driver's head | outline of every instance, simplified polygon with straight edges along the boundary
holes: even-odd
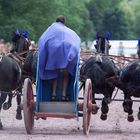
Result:
[[[66,20],[65,17],[66,16],[60,15],[56,18],[56,22],[60,22],[64,24],[65,24]]]

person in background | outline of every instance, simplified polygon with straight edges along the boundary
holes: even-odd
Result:
[[[121,42],[119,43],[118,54],[120,56],[124,56],[124,49],[123,42]]]

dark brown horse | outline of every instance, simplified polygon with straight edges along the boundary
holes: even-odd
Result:
[[[20,104],[21,104],[22,85],[24,80],[26,77],[30,77],[33,81],[35,81],[36,71],[36,67],[37,55],[36,51],[29,51],[30,40],[25,37],[22,33],[20,34],[15,33],[17,32],[13,32],[12,35],[12,40],[14,44],[13,48],[11,49],[11,53],[5,56],[2,55],[0,58],[1,58],[0,67],[0,74],[1,72],[0,79],[0,91],[2,91],[0,95],[0,111],[3,104],[3,109],[7,110],[8,109],[11,107],[12,103],[13,91],[17,98],[17,111],[16,118],[18,119],[22,119]],[[2,123],[0,119],[0,129],[2,129]],[[7,97],[9,97],[7,102],[5,102],[7,95],[10,95]]]
[[[37,61],[38,51],[34,49],[30,50],[29,49],[30,44],[31,46],[30,41],[30,40],[26,38],[21,34],[23,33],[19,34],[16,34],[14,31],[12,35],[12,40],[14,43],[15,44],[12,49],[11,52],[15,53],[19,55],[20,55],[20,56],[22,60],[22,71],[24,78],[30,77],[30,80],[31,78],[33,82],[35,81],[36,77],[36,69]]]
[[[110,83],[114,84],[116,86],[122,90],[124,94],[124,98],[123,105],[124,112],[128,113],[128,118],[127,118],[130,122],[134,121],[133,112],[133,100],[131,98],[133,97],[140,98],[140,60],[136,60],[136,61],[130,63],[122,68],[120,72],[120,76],[112,78],[111,80],[110,78]],[[140,107],[138,110],[138,114],[137,116],[140,121]]]
[[[101,112],[101,117],[99,117],[103,120],[106,120],[107,118],[107,114],[109,110],[108,105],[110,103],[112,96],[112,94],[115,88],[115,85],[110,84],[107,80],[109,78],[115,76],[117,76],[118,72],[118,70],[113,61],[107,56],[102,56],[101,54],[97,54],[97,55],[92,57],[85,61],[80,70],[80,80],[84,86],[87,78],[90,78],[92,83],[92,102],[95,103],[96,103],[95,98],[95,94],[103,94],[104,96],[103,100],[102,101]],[[107,45],[108,44],[105,38],[100,38],[100,43],[97,43],[97,52],[102,53],[101,49],[102,50],[104,50],[103,53],[108,53],[108,49],[109,49]]]
[[[0,74],[1,72],[0,77],[0,110],[1,112],[2,105],[3,103],[3,108],[6,109],[10,107],[11,106],[11,102],[12,96],[15,92],[14,93],[11,91],[17,91],[17,90],[22,88],[20,88],[21,86],[21,79],[22,75],[20,66],[19,65],[15,60],[10,57],[6,55],[1,54],[0,57]],[[21,116],[20,112],[16,114],[16,116],[19,120],[21,117]],[[4,103],[6,99],[7,95],[9,95],[9,101],[5,103]],[[1,120],[0,121],[0,129],[4,128],[3,127]],[[18,106],[17,109],[18,111]],[[17,98],[18,100],[18,97]]]
[[[29,50],[29,48],[30,44],[31,46],[30,41],[27,37],[26,35],[25,37],[23,33],[18,34],[15,32],[13,32],[12,35],[12,40],[14,44],[13,48],[11,50],[12,53],[16,55],[16,56],[19,61],[22,73],[22,85],[23,83],[25,78],[27,78],[27,77],[31,79],[33,83],[35,82],[36,78],[36,69],[38,52],[34,49],[33,50]],[[21,101],[21,94],[18,94],[17,97],[18,97],[17,100],[18,106],[20,105]],[[17,110],[17,113],[20,114],[21,114],[21,110],[20,106]],[[10,102],[11,98],[11,96],[8,101]],[[21,90],[20,88],[20,90],[19,93]]]

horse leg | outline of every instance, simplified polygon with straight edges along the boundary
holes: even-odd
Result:
[[[96,104],[95,97],[95,93],[93,92],[94,90],[93,83],[92,85],[92,104]]]
[[[132,108],[133,102],[130,97],[125,96],[124,101],[125,99],[128,100],[127,99],[131,101],[125,101],[123,103],[124,112],[127,112],[128,114],[128,118],[126,119],[130,122],[134,121],[133,112]]]
[[[92,104],[96,104],[95,97],[95,93],[93,91],[92,96]],[[99,107],[97,106],[93,111],[92,109],[92,114],[97,114]]]
[[[22,118],[21,109],[20,104],[21,106],[21,95],[19,94],[18,93],[16,99],[17,103],[17,107],[16,114],[16,119],[21,120]]]
[[[5,110],[8,110],[12,105],[12,99],[13,95],[10,93],[8,97],[9,97],[7,103],[6,101],[3,105],[3,109]]]
[[[1,119],[1,113],[2,105],[5,101],[7,97],[7,94],[3,93],[4,94],[0,93],[0,131],[1,129],[2,131],[3,127]]]
[[[109,110],[108,104],[106,100],[106,97],[104,97],[102,101],[102,103],[101,112],[102,112],[100,117],[102,120],[106,120],[107,118],[107,114]]]
[[[116,87],[112,86],[108,85],[106,91],[105,89],[104,96],[105,96],[102,101],[102,103],[101,112],[102,112],[100,117],[102,120],[106,120],[107,118],[107,114],[109,110],[108,104],[111,102],[112,95],[115,88]]]
[[[139,121],[140,119],[140,106],[139,108],[139,112],[138,110],[137,117]]]
[[[3,128],[2,122],[1,119],[1,112],[2,104],[0,102],[0,130],[4,129]]]

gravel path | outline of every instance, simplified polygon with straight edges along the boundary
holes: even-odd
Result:
[[[0,131],[0,140],[50,140],[48,139],[53,140],[51,139],[57,140],[61,140],[65,139],[70,140],[76,139],[77,140],[86,140],[88,139],[95,140],[139,140],[140,138],[140,121],[138,121],[137,116],[136,118],[139,103],[135,102],[133,106],[134,112],[135,121],[131,123],[127,121],[127,114],[123,113],[122,102],[112,102],[109,106],[110,110],[108,114],[108,119],[105,121],[100,120],[100,109],[99,111],[96,115],[92,115],[90,134],[86,137],[83,133],[82,126],[82,119],[81,117],[78,123],[77,120],[73,119],[68,120],[64,119],[59,119],[49,118],[46,120],[35,120],[35,126],[34,131],[32,135],[27,135],[26,132],[24,125],[24,121],[22,120],[16,120],[15,117],[16,108],[15,97],[13,100],[13,106],[7,111],[2,111],[1,116],[4,127],[4,128],[5,129]],[[119,94],[117,98],[121,98],[122,100],[122,96],[121,92],[117,93]],[[100,106],[100,101],[98,103]]]

